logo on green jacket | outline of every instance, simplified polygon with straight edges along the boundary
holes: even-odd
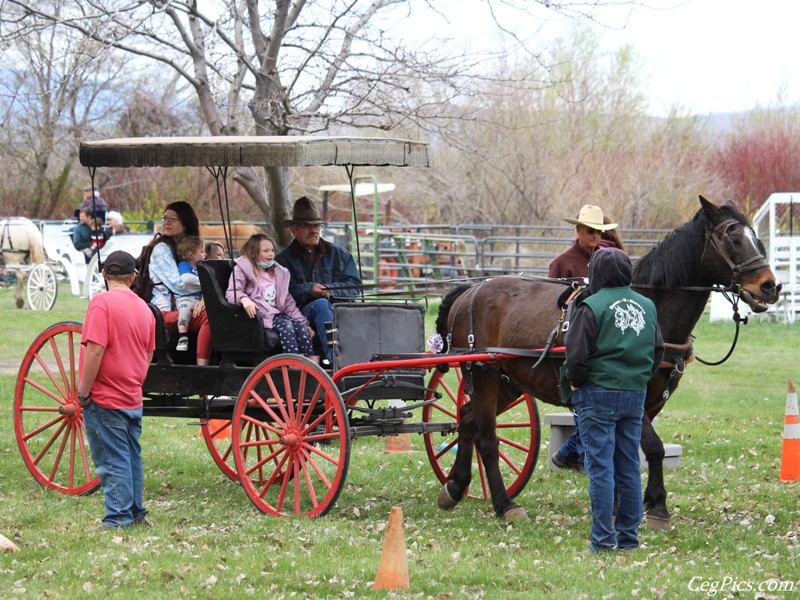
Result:
[[[640,304],[633,300],[628,298],[623,298],[612,303],[609,308],[614,311],[614,322],[615,326],[624,335],[627,330],[633,330],[638,336],[645,327],[645,310]]]

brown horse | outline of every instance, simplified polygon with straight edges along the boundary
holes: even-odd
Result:
[[[230,254],[230,250],[238,250],[249,237],[256,233],[264,233],[263,229],[256,225],[239,221],[232,221],[227,227],[227,235],[231,240],[232,248],[227,249]],[[226,234],[222,225],[211,225],[201,223],[199,227],[200,233],[200,237],[207,242],[221,242],[227,248]]]
[[[669,365],[663,364],[648,384],[641,444],[650,468],[644,498],[649,524],[668,528],[669,520],[663,476],[664,446],[650,423],[677,387],[691,352],[690,335],[708,300],[712,286],[733,286],[740,297],[756,312],[765,312],[768,303],[776,303],[781,288],[764,257],[764,249],[744,216],[730,205],[717,206],[700,197],[701,208],[691,221],[677,229],[634,265],[633,289],[651,298],[657,307],[659,324],[668,349]],[[462,365],[462,374],[472,385],[471,401],[462,406],[458,428],[459,441],[455,461],[439,496],[439,507],[452,509],[463,497],[471,479],[472,450],[475,445],[482,459],[495,513],[510,520],[527,520],[525,510],[510,498],[499,469],[496,417],[524,391],[549,404],[561,405],[558,372],[564,357],[551,357],[532,369],[533,359],[517,358],[492,365]],[[437,331],[456,350],[491,348],[541,349],[562,314],[556,303],[566,286],[563,282],[521,277],[499,277],[452,290],[444,297],[437,320]]]

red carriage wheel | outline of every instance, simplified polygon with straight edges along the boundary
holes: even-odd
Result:
[[[101,485],[91,460],[81,407],[77,403],[78,364],[82,326],[79,322],[62,322],[50,326],[37,337],[24,356],[16,382],[14,400],[14,424],[17,443],[27,468],[41,485],[69,495],[84,495],[95,491]]]
[[[329,375],[316,364],[302,356],[283,354],[268,359],[255,368],[243,385],[232,416],[232,445],[236,472],[247,494],[259,510],[270,515],[322,516],[331,509],[343,487],[349,465],[350,449],[350,430],[345,405],[339,392]]]
[[[201,434],[214,461],[223,473],[232,480],[238,482],[239,478],[234,459],[232,440],[232,420],[224,419],[211,419],[201,426]],[[246,442],[259,441],[261,429],[252,423],[247,423],[244,429],[240,434],[240,438]],[[249,452],[249,446],[245,446],[244,453]]]
[[[497,432],[500,456],[500,469],[509,494],[513,498],[523,490],[533,473],[538,457],[541,435],[539,414],[534,398],[526,393],[520,396],[502,413],[497,416]],[[430,400],[435,392],[441,392],[442,398],[423,407],[422,422],[459,421],[461,406],[470,399],[464,392],[460,368],[453,368],[446,375],[436,370],[428,385],[426,400]],[[440,433],[432,432],[423,435],[427,455],[438,480],[444,485],[455,458],[458,441],[458,434],[443,437]],[[491,499],[483,463],[476,449],[472,461],[476,461],[481,489],[481,497],[486,500]],[[476,480],[473,474],[473,483],[470,487],[474,489]]]

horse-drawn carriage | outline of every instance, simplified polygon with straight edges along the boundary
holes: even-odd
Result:
[[[345,482],[354,438],[421,433],[434,474],[442,484],[438,505],[451,509],[466,494],[475,468],[481,485],[472,485],[476,495],[491,496],[496,513],[510,519],[526,519],[525,510],[511,501],[528,483],[537,462],[541,433],[535,397],[559,404],[557,369],[563,359],[562,349],[546,336],[565,316],[556,301],[568,283],[502,276],[450,295],[442,305],[436,329],[456,347],[446,354],[424,352],[424,306],[415,301],[361,301],[334,304],[332,372],[299,355],[279,354],[275,333],[255,325],[242,308],[224,300],[232,263],[222,260],[197,264],[216,353],[210,366],[183,365],[174,349],[176,334],[164,328],[159,310],[152,308],[158,324],[156,349],[144,386],[144,415],[197,419],[212,457],[227,477],[240,482],[251,501],[265,514],[319,516],[331,510]],[[776,284],[746,221],[738,212],[706,203],[690,225],[678,230],[641,263],[653,267],[639,273],[638,284],[675,324],[662,325],[667,343],[683,346],[713,286],[730,284],[757,311],[777,297]],[[39,334],[24,357],[15,389],[14,410],[16,438],[25,463],[39,484],[68,494],[85,495],[100,486],[88,455],[82,413],[76,395],[81,323],[64,321]],[[229,138],[116,140],[81,144],[81,162],[90,167],[308,165],[345,165],[351,178],[354,165],[429,166],[428,145],[404,140],[305,137],[301,138]],[[656,378],[657,398],[665,399],[677,385],[686,356],[685,347]],[[645,451],[650,470],[649,498],[665,502],[657,437]],[[670,269],[671,251],[683,244],[679,266]],[[217,178],[227,175],[224,168],[212,171]],[[647,410],[650,418],[664,405]],[[421,418],[413,419],[413,410],[421,409]]]
[[[25,217],[11,217],[0,220],[0,284],[4,287],[16,286],[15,296],[18,308],[22,308],[26,299],[31,310],[50,310],[57,299],[57,277],[52,264],[48,261],[43,243],[42,231],[39,225]],[[23,288],[26,294],[23,298]]]

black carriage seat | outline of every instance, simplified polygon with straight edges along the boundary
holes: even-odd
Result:
[[[163,317],[161,311],[154,305],[148,302],[147,305],[149,307],[155,318],[155,348],[153,356],[153,362],[159,363],[166,360],[168,347],[168,339]]]
[[[267,355],[280,352],[281,346],[277,332],[263,328],[259,314],[255,319],[251,319],[240,305],[235,305],[228,302],[225,295],[232,270],[232,261],[222,259],[201,261],[196,265],[212,336],[214,351],[223,354],[223,360],[237,361],[244,360],[251,363],[258,362]]]
[[[379,303],[368,303],[351,302],[333,304],[335,337],[334,352],[334,366],[337,370],[352,364],[370,362],[374,355],[390,356],[408,354],[418,354],[424,352],[425,307],[419,304]],[[374,386],[358,394],[359,399],[387,399],[420,400],[424,398],[425,371],[421,369],[405,370],[397,369],[387,373],[391,376],[384,384]],[[373,375],[369,374],[343,377],[338,384],[343,393],[360,385]]]

